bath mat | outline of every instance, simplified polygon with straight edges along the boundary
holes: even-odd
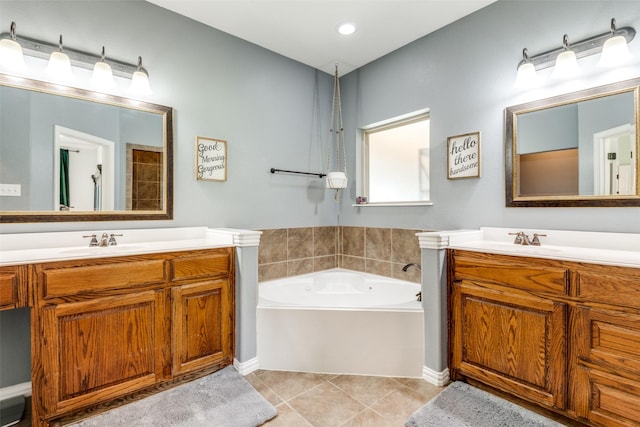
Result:
[[[129,427],[133,426],[174,427],[256,427],[276,416],[277,412],[231,365],[221,370],[202,378],[170,389],[70,425],[74,427]]]
[[[491,394],[462,382],[453,382],[445,390],[410,416],[406,423],[406,427],[508,427],[562,427],[563,425]]]

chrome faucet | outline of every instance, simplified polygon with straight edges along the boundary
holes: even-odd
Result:
[[[414,263],[409,263],[402,267],[402,271],[407,272],[410,267],[415,267],[419,270],[421,270],[421,268],[420,264]]]
[[[120,237],[124,235],[122,234],[115,234],[111,233],[107,245],[110,246],[116,246],[117,244],[115,237]]]
[[[108,242],[109,236],[107,233],[103,233],[101,237],[99,245],[100,247],[104,247],[108,246]]]
[[[533,236],[533,238],[530,243],[533,246],[541,246],[541,241],[540,243],[539,237],[544,237],[548,236],[546,234],[542,234],[534,233]]]
[[[99,246],[97,238],[95,234],[91,234],[93,235],[84,235],[81,237],[86,238],[91,238],[89,245],[89,247],[95,247]]]
[[[84,238],[91,238],[89,245],[89,247],[102,247],[113,246],[117,245],[117,241],[116,241],[115,237],[123,235],[121,234],[109,234],[105,232],[101,236],[100,241],[98,241],[96,234],[81,236]]]
[[[526,245],[537,246],[541,246],[541,241],[540,243],[539,237],[546,237],[546,234],[542,234],[536,233],[533,234],[533,239],[530,239],[528,235],[521,231],[516,233],[509,233],[509,235],[514,235],[516,236],[513,243],[517,245],[521,245],[528,246]]]

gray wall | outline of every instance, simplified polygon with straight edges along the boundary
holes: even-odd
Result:
[[[505,107],[633,77],[640,76],[640,40],[637,36],[629,45],[634,60],[623,69],[615,71],[597,68],[598,55],[578,60],[584,71],[580,78],[572,82],[552,81],[549,77],[553,69],[541,70],[542,86],[534,90],[523,91],[512,87],[523,48],[527,47],[531,56],[561,46],[563,33],[567,33],[572,41],[607,32],[611,18],[615,17],[619,27],[630,26],[640,30],[640,8],[637,1],[537,1],[501,0],[483,9],[341,78],[343,107],[351,176],[355,168],[354,143],[358,127],[425,108],[431,108],[431,199],[435,205],[428,207],[352,207],[350,202],[356,198],[355,186],[351,185],[342,200],[339,219],[341,225],[383,226],[434,229],[473,228],[487,226],[625,232],[640,232],[640,208],[505,208],[503,118]],[[446,180],[446,137],[475,131],[481,131],[481,179]]]
[[[640,232],[639,208],[504,208],[503,109],[508,106],[639,75],[640,39],[629,44],[635,62],[617,73],[599,70],[586,72],[576,83],[549,83],[535,91],[517,91],[512,84],[524,46],[533,54],[560,46],[564,32],[575,40],[608,31],[610,17],[616,17],[619,26],[631,25],[640,31],[640,10],[636,1],[580,1],[508,1],[500,1],[341,78],[350,177],[355,177],[355,138],[357,127],[428,107],[431,112],[431,190],[434,207],[351,207],[356,196],[353,178],[338,204],[318,179],[269,174],[269,167],[321,171],[325,160],[332,87],[331,76],[142,1],[0,1],[0,27],[5,32],[14,19],[20,34],[53,42],[62,31],[67,46],[97,52],[104,43],[115,58],[131,61],[142,55],[155,93],[147,100],[175,108],[175,220],[155,222],[36,224],[1,224],[2,233],[201,225],[214,227],[265,228],[338,225],[439,229],[493,226],[602,231]],[[450,181],[446,179],[446,137],[475,131],[482,131],[482,178]],[[194,179],[194,140],[197,135],[228,140],[228,181],[224,183],[200,181]],[[28,350],[2,341],[17,350],[0,361],[0,385]],[[1,313],[2,328],[16,328],[23,337],[29,328]],[[595,69],[596,57],[580,60],[584,68]]]
[[[269,174],[271,168],[323,171],[325,158],[322,144],[328,140],[332,77],[301,64],[143,1],[2,1],[0,5],[0,28],[8,28],[12,20],[17,22],[18,32],[26,36],[51,41],[62,31],[67,46],[90,51],[99,51],[104,43],[108,56],[134,63],[140,54],[149,73],[153,94],[147,101],[174,107],[175,128],[174,221],[148,222],[2,225],[2,232],[55,231],[64,230],[205,225],[249,228],[326,225],[335,223],[336,205],[320,179]],[[228,140],[228,180],[224,183],[195,180],[194,148],[196,135]]]

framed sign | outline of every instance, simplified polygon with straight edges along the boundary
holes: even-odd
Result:
[[[227,177],[227,141],[197,136],[196,139],[196,180],[221,181],[226,181]]]
[[[447,165],[447,171],[448,179],[473,178],[480,177],[480,132],[466,134],[449,137],[447,146],[448,150]]]

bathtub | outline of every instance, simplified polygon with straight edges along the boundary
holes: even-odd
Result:
[[[422,377],[424,345],[422,304],[416,300],[416,295],[420,290],[420,284],[370,274],[341,269],[335,269],[259,283],[259,298],[257,310],[257,356],[260,369],[323,373],[405,377]]]

